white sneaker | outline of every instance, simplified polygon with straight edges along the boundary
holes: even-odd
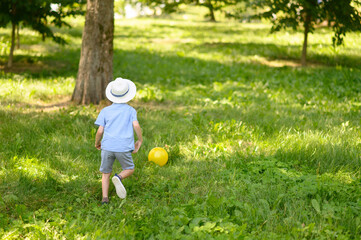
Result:
[[[119,197],[119,198],[124,199],[126,196],[126,190],[121,181],[119,176],[116,173],[115,175],[112,179],[112,181],[116,189],[116,192]]]

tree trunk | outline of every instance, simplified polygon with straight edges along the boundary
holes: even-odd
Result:
[[[19,30],[20,28],[20,24],[17,24],[16,29],[16,42],[17,40],[16,44],[16,48],[19,49],[20,49],[20,34]]]
[[[15,32],[16,24],[12,23],[12,27],[11,40],[11,44],[9,57],[8,62],[8,68],[11,68],[13,64],[13,57],[15,45]]]
[[[16,25],[16,49],[20,49],[20,23]]]
[[[113,45],[114,23],[114,0],[87,0],[87,10],[85,18],[85,24],[83,32],[81,53],[77,78],[75,88],[71,100],[78,104],[87,104],[91,103],[98,104],[101,100],[105,99],[105,90],[107,85],[113,78]]]
[[[307,11],[306,13],[304,25],[304,39],[302,52],[301,61],[302,66],[306,66],[307,62],[307,53],[308,37],[309,29],[310,31],[311,16]]]
[[[214,8],[211,2],[209,2],[209,4],[207,6],[209,10],[210,21],[215,22],[216,22],[216,20],[214,12]]]

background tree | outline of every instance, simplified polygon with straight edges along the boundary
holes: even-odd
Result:
[[[343,38],[348,31],[352,31],[361,30],[361,15],[358,9],[361,5],[360,0],[293,0],[259,0],[255,1],[250,1],[254,7],[258,8],[261,12],[258,16],[268,19],[273,23],[271,32],[275,32],[287,28],[292,28],[295,30],[303,25],[304,37],[301,60],[302,65],[306,65],[308,38],[308,34],[313,32],[317,24],[327,21],[329,27],[333,28],[334,34],[332,39],[334,47],[343,43]]]
[[[163,11],[161,12],[167,14],[171,13],[176,12],[180,9],[179,8],[180,5],[185,3],[185,1],[183,0],[139,0],[140,1],[137,1],[143,5],[147,6],[151,9],[156,10],[154,9],[159,8]]]
[[[206,16],[207,17],[209,17],[210,21],[216,22],[215,13],[216,11],[220,11],[224,8],[228,6],[234,5],[238,2],[235,0],[187,0],[191,3],[194,3],[195,5],[202,6],[207,8],[209,12]]]
[[[82,42],[81,53],[78,72],[75,88],[72,97],[72,99],[75,103],[80,104],[98,103],[105,98],[105,89],[107,85],[113,78],[113,45],[114,23],[114,0],[88,0],[85,20],[85,24],[82,37]]]
[[[163,13],[170,13],[174,12],[179,11],[179,6],[183,4],[188,5],[199,6],[206,7],[207,8],[209,12],[205,17],[209,17],[210,21],[216,22],[215,12],[223,10],[224,8],[228,6],[234,5],[240,0],[140,0],[140,2],[141,2],[152,8],[160,7],[162,9]]]
[[[125,8],[127,3],[127,0],[114,0],[114,12],[115,14],[119,14],[120,16],[124,17],[126,16],[126,12]]]
[[[70,25],[64,21],[65,17],[82,13],[81,8],[80,10],[81,1],[61,0],[30,0],[26,1],[10,0],[1,0],[0,5],[0,27],[5,27],[10,23],[12,28],[11,33],[11,43],[8,63],[8,67],[12,67],[13,63],[13,55],[15,47],[16,30],[19,26],[20,22],[25,27],[29,27],[38,32],[42,35],[44,39],[48,37],[52,38],[56,43],[64,44],[65,42],[63,38],[53,32],[50,26],[62,27],[66,26],[70,27]]]

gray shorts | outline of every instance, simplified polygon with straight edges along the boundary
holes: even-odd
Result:
[[[105,150],[101,150],[101,161],[100,172],[105,173],[111,173],[112,171],[112,167],[115,160],[116,158],[119,162],[123,170],[132,169],[134,169],[134,165],[131,152],[113,152]]]

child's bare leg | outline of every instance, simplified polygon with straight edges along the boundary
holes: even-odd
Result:
[[[134,169],[126,169],[128,170],[124,170],[118,174],[120,175],[122,180],[130,176],[134,173]]]
[[[109,187],[110,177],[111,173],[103,173],[102,176],[102,191],[103,199],[106,198],[108,198]]]

